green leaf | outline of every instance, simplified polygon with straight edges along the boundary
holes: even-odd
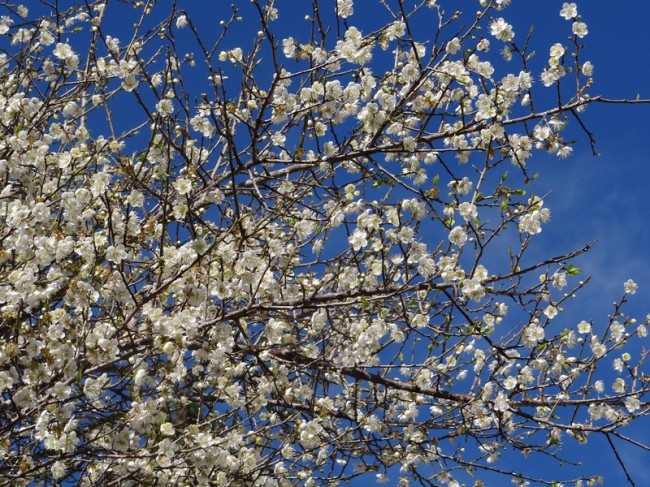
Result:
[[[367,298],[365,296],[361,298],[361,308],[364,310],[369,308],[370,304]]]
[[[569,264],[566,270],[567,274],[574,276],[580,274],[581,270],[581,269],[577,267],[572,264]]]

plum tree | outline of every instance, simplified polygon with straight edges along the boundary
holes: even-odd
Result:
[[[624,303],[638,289],[632,280],[620,285],[625,292],[605,321],[561,320],[564,305],[586,284],[573,260],[591,245],[539,259],[530,250],[551,217],[543,196],[528,190],[537,170],[530,158],[537,150],[566,158],[573,150],[564,128],[571,119],[591,138],[580,116],[589,104],[615,101],[591,93],[593,65],[582,54],[588,27],[574,3],[564,3],[556,23],[557,43],[538,42],[523,18],[508,20],[508,0],[454,1],[412,0],[282,2],[270,0],[207,6],[181,2],[84,0],[16,6],[0,2],[0,110],[0,473],[2,485],[340,485],[360,475],[395,485],[483,485],[496,473],[519,484],[596,483],[593,471],[562,479],[521,464],[517,455],[563,462],[563,444],[598,434],[649,449],[620,428],[648,414],[648,373],[637,339],[647,336],[647,322],[625,314]]]

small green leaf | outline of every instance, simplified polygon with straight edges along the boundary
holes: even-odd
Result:
[[[569,264],[566,270],[566,272],[570,275],[574,276],[580,274],[581,270],[580,268],[576,267],[572,264]]]

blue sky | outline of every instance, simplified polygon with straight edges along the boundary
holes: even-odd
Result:
[[[641,319],[647,314],[650,291],[650,228],[646,198],[650,181],[650,157],[646,144],[649,134],[650,105],[606,105],[598,104],[589,108],[584,115],[585,122],[596,138],[599,157],[593,157],[587,139],[574,124],[578,141],[572,157],[566,160],[552,159],[539,154],[532,163],[537,162],[541,176],[539,183],[553,192],[546,200],[553,212],[553,219],[540,237],[544,245],[578,245],[595,238],[598,242],[590,252],[578,260],[585,273],[592,276],[591,282],[572,306],[571,314],[602,322],[612,309],[612,301],[622,296],[622,282],[631,277],[639,284],[639,290],[630,300],[627,312]],[[613,98],[650,98],[650,40],[647,34],[647,21],[650,17],[650,2],[630,0],[611,2],[597,0],[578,4],[591,32],[585,41],[586,58],[595,64],[593,92]],[[605,486],[625,485],[626,480],[606,441],[593,438],[585,459],[585,465],[607,476]],[[638,486],[650,484],[648,453],[617,442],[618,448]],[[650,422],[646,420],[632,428],[638,439],[650,440]],[[527,4],[544,2],[515,2],[525,11]],[[578,450],[577,454],[584,455],[585,451]]]
[[[574,122],[573,128],[578,139],[573,156],[566,160],[547,158],[540,154],[536,158],[541,176],[541,183],[553,191],[547,200],[553,211],[553,221],[543,239],[551,238],[558,242],[581,243],[590,238],[598,238],[598,243],[585,259],[584,269],[594,276],[590,292],[596,296],[602,291],[608,297],[602,304],[594,299],[593,306],[600,310],[610,304],[612,293],[621,293],[620,280],[631,276],[640,284],[640,292],[633,301],[643,305],[642,297],[650,287],[650,258],[647,252],[647,244],[650,232],[646,207],[643,203],[650,175],[650,158],[644,143],[648,136],[649,105],[608,105],[598,104],[590,107],[584,115],[585,122],[596,138],[599,157],[593,157],[587,139]],[[646,81],[650,72],[649,41],[645,24],[650,15],[650,3],[627,0],[618,2],[592,1],[578,6],[589,26],[590,34],[585,40],[585,54],[595,65],[593,93],[601,93],[613,98],[650,98],[650,87]]]
[[[649,311],[650,279],[650,222],[647,200],[650,177],[650,157],[647,145],[649,134],[650,105],[613,105],[595,104],[584,113],[583,120],[596,139],[596,149],[601,156],[593,156],[586,136],[573,120],[569,129],[577,140],[572,157],[564,160],[537,153],[529,163],[540,175],[537,185],[539,194],[552,191],[545,201],[552,210],[552,220],[538,237],[537,248],[544,251],[562,251],[577,247],[591,240],[598,240],[591,251],[575,260],[585,275],[591,275],[593,279],[567,311],[567,316],[604,323],[608,313],[612,311],[612,302],[623,295],[622,283],[630,277],[640,285],[637,294],[630,297],[627,313],[642,320]],[[647,21],[650,17],[650,2],[631,0],[613,2],[593,0],[578,3],[578,7],[589,27],[589,35],[585,38],[583,59],[590,59],[595,66],[593,92],[612,98],[650,98],[650,39],[647,34]],[[605,475],[607,486],[626,485],[626,479],[604,438],[591,437],[588,447],[576,447],[575,456],[583,460],[586,470]],[[542,38],[545,23],[557,15],[562,2],[514,1],[511,10],[522,23],[534,21],[537,33]],[[616,443],[637,486],[650,485],[650,469],[647,453],[629,446]],[[650,440],[650,420],[628,429],[639,439]]]

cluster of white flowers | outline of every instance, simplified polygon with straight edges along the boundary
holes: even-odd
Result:
[[[542,231],[541,227],[542,223],[547,223],[550,219],[551,214],[549,209],[543,207],[543,200],[537,197],[532,197],[528,202],[529,205],[524,214],[519,218],[518,227],[520,232],[525,232],[532,235],[538,234]]]
[[[337,5],[337,12],[340,17],[345,19],[353,15],[354,11],[354,5],[353,0],[337,0],[336,7]]]
[[[490,33],[496,38],[505,42],[512,42],[514,39],[514,33],[511,25],[506,22],[503,18],[498,18],[491,23],[490,28]]]

